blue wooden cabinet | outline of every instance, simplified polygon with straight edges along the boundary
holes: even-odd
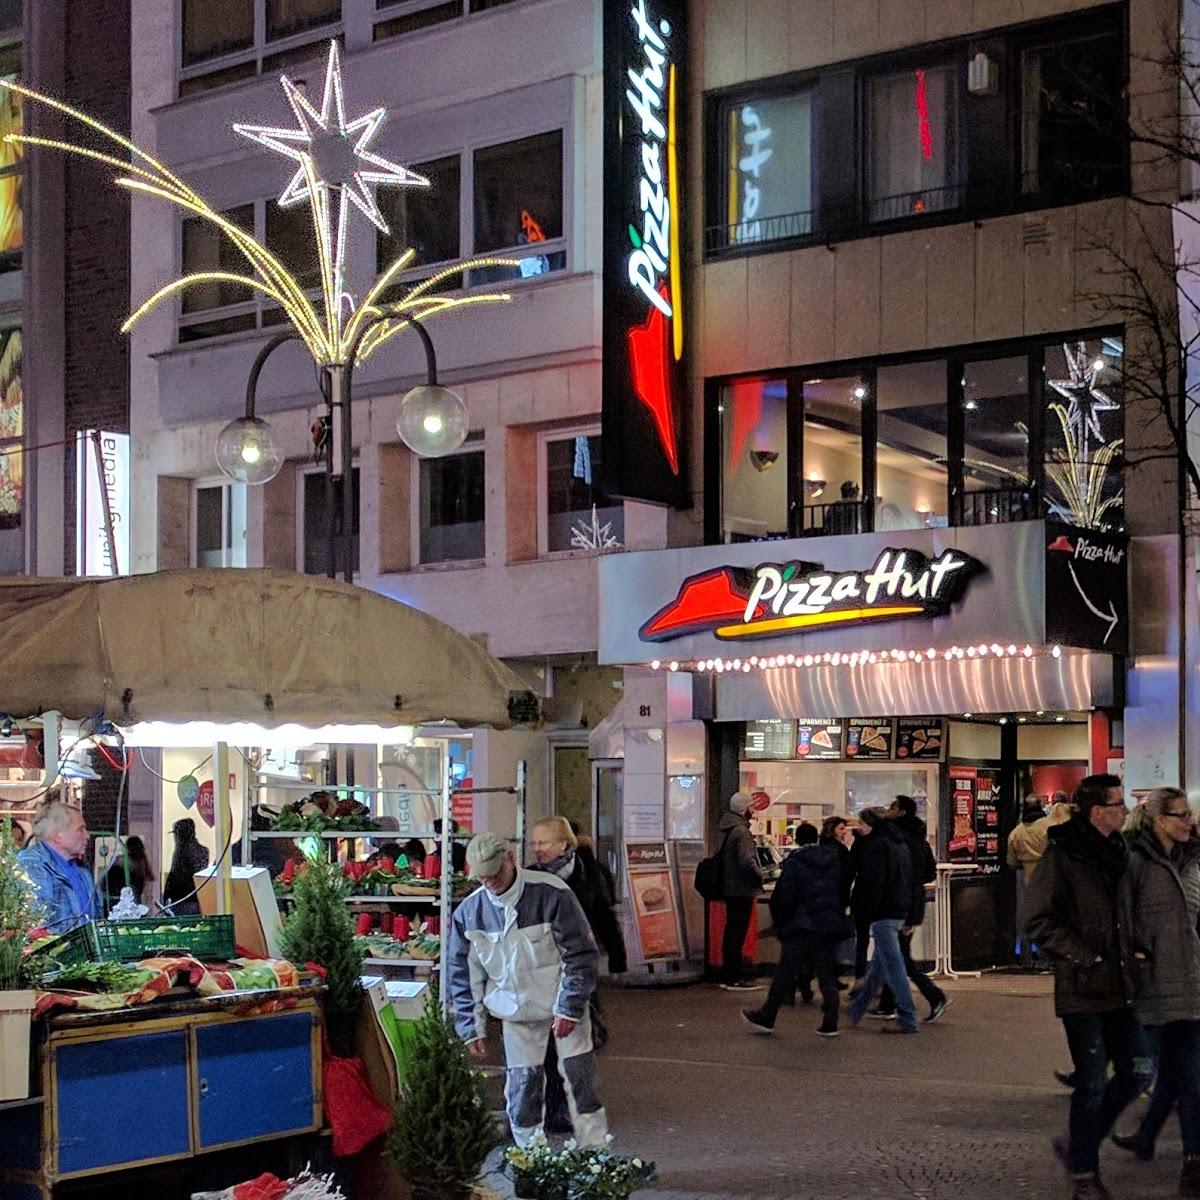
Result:
[[[0,1197],[32,1194],[47,1198],[58,1181],[184,1158],[216,1149],[315,1131],[321,1124],[320,1016],[316,997],[308,993],[283,1012],[249,1014],[218,1002],[193,1001],[160,1009],[54,1019],[41,1045],[42,1108],[0,1113]]]

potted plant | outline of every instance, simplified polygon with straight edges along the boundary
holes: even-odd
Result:
[[[39,923],[39,906],[34,888],[18,857],[11,821],[0,822],[0,1101],[26,1098],[29,1093],[29,1058],[31,1019],[35,1004],[39,970],[36,957],[29,953],[31,936]]]
[[[468,1200],[488,1153],[499,1143],[498,1131],[489,1110],[482,1075],[473,1068],[462,1040],[441,1012],[435,989],[431,987],[427,996],[425,1011],[415,1026],[401,1088],[401,1103],[388,1143],[388,1152],[412,1187],[413,1200]]]

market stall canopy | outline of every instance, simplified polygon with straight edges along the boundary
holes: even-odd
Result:
[[[54,710],[76,720],[99,714],[121,727],[143,722],[252,722],[262,726],[352,724],[392,727],[442,721],[501,728],[537,717],[537,702],[521,679],[471,639],[422,612],[368,590],[323,578],[271,570],[214,569],[169,571],[103,580],[0,578],[0,712],[21,717]]]

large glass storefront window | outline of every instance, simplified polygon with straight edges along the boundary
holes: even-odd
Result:
[[[944,526],[948,524],[949,469],[947,384],[948,372],[946,360],[939,359],[879,368],[876,377],[877,444],[876,451],[876,528],[881,530]]]
[[[863,476],[863,411],[869,400],[869,385],[862,376],[855,374],[835,378],[805,380],[803,386],[803,482],[802,519],[799,532],[807,535],[860,533],[869,528]]]
[[[1120,530],[1124,528],[1124,484],[1119,462],[1124,443],[1124,425],[1122,371],[1123,341],[1118,336],[1099,339],[1052,343],[1045,348],[1044,368],[1045,430],[1045,498],[1047,514],[1085,528]]]
[[[723,541],[738,542],[788,537],[788,384],[784,378],[738,380],[724,389],[718,409],[721,433],[721,454],[723,469],[722,504]]]
[[[1028,354],[1014,356],[970,361],[965,364],[962,375],[963,473],[963,495],[956,523],[962,525],[978,525],[1034,518],[1030,466],[1030,443],[1031,429]]]

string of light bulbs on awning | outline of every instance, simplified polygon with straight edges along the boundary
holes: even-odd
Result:
[[[895,648],[888,650],[870,650],[777,655],[703,659],[690,662],[654,660],[648,665],[655,671],[709,673],[717,674],[833,666],[863,667],[911,664],[924,665],[942,661],[1051,657],[1057,659],[1063,654],[1059,645],[1035,647],[1030,644],[985,644],[921,650]]]

